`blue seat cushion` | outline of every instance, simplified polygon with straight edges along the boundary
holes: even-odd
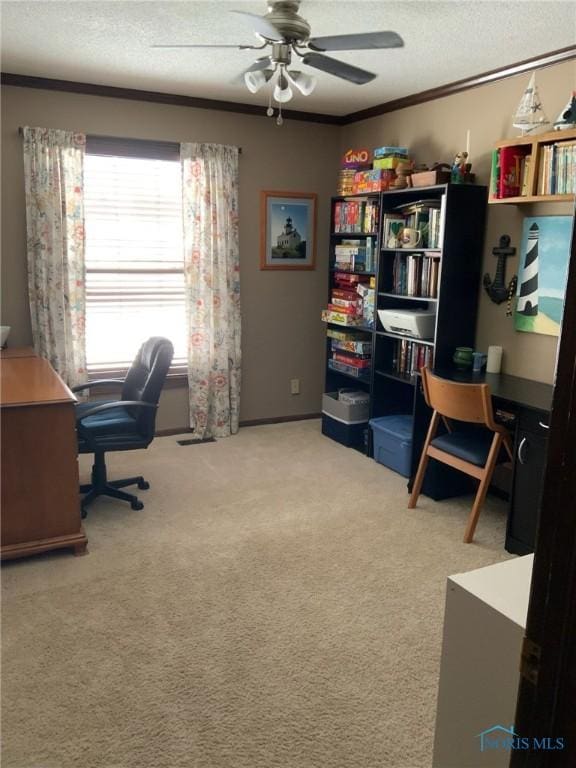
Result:
[[[120,406],[115,408],[86,417],[82,422],[83,427],[94,434],[131,434],[138,433],[137,424],[137,419],[129,413],[128,409]],[[92,401],[78,404],[76,407],[77,418],[81,418],[82,414],[97,406],[116,401]]]
[[[494,435],[493,431],[485,430],[472,432],[455,432],[444,434],[435,438],[431,441],[431,445],[438,449],[477,466],[484,467],[488,458],[490,448]],[[506,450],[500,452],[499,461],[505,461],[507,458]]]

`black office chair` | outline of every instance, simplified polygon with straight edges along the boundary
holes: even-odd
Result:
[[[73,392],[79,392],[95,386],[122,384],[121,399],[114,401],[95,401],[80,403],[76,406],[78,445],[79,453],[94,453],[91,484],[80,485],[80,492],[84,494],[81,504],[82,518],[86,517],[88,505],[101,494],[130,502],[132,509],[139,510],[144,506],[137,496],[125,492],[119,489],[136,484],[141,491],[148,489],[149,485],[142,476],[108,482],[104,456],[107,451],[120,451],[146,448],[154,438],[156,412],[161,391],[173,357],[173,345],[167,338],[152,337],[142,345],[125,379],[95,381],[73,387]]]

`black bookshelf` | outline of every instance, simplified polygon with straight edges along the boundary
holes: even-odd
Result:
[[[372,342],[372,362],[369,379],[350,377],[326,367],[325,391],[332,392],[350,385],[352,379],[370,394],[370,418],[398,414],[413,415],[413,448],[412,469],[416,468],[425,436],[430,414],[424,400],[416,362],[413,370],[402,370],[399,365],[398,346],[403,340],[430,350],[435,368],[453,367],[452,356],[457,346],[474,346],[487,207],[487,188],[483,186],[445,184],[423,188],[410,188],[379,193],[332,198],[332,213],[331,217],[329,295],[334,285],[334,248],[343,238],[358,239],[371,237],[377,253],[375,260],[375,308],[372,328],[368,328]],[[400,214],[398,207],[407,203],[433,200],[439,204],[439,231],[433,248],[394,248],[383,242],[382,222],[385,213]],[[409,256],[436,261],[437,283],[435,295],[411,295],[408,291],[397,292],[393,284],[394,264]],[[378,316],[378,309],[420,309],[436,312],[433,336],[427,340],[384,331]],[[356,200],[379,201],[379,223],[377,232],[335,232],[334,210],[337,202]],[[424,493],[436,499],[462,492],[462,474],[441,465],[428,473]],[[326,355],[330,356],[330,343],[328,339]]]

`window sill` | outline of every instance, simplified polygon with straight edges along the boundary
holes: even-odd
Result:
[[[187,374],[178,370],[168,374],[163,389],[167,389],[184,388],[188,386],[188,379]],[[129,371],[125,370],[100,371],[89,374],[88,381],[96,381],[106,379],[124,379]],[[108,385],[100,387],[96,386],[90,389],[90,395],[104,395],[113,392],[120,392],[122,385],[120,381],[117,386]]]

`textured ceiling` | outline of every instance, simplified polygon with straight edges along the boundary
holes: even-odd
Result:
[[[2,71],[14,73],[261,105],[267,104],[267,93],[250,94],[242,82],[233,82],[236,75],[251,64],[260,52],[227,49],[153,50],[151,44],[172,43],[252,44],[257,42],[249,23],[228,11],[237,9],[261,15],[266,12],[265,0],[213,0],[209,2],[138,1],[86,2],[79,0],[32,2],[2,2]],[[311,24],[313,36],[393,29],[406,41],[403,49],[334,53],[330,55],[379,74],[370,84],[357,86],[315,70],[319,82],[312,96],[295,95],[289,109],[343,115],[576,44],[576,2],[516,0],[512,2],[495,2],[491,0],[439,1],[404,0],[397,2],[354,0],[302,0],[299,13]]]

